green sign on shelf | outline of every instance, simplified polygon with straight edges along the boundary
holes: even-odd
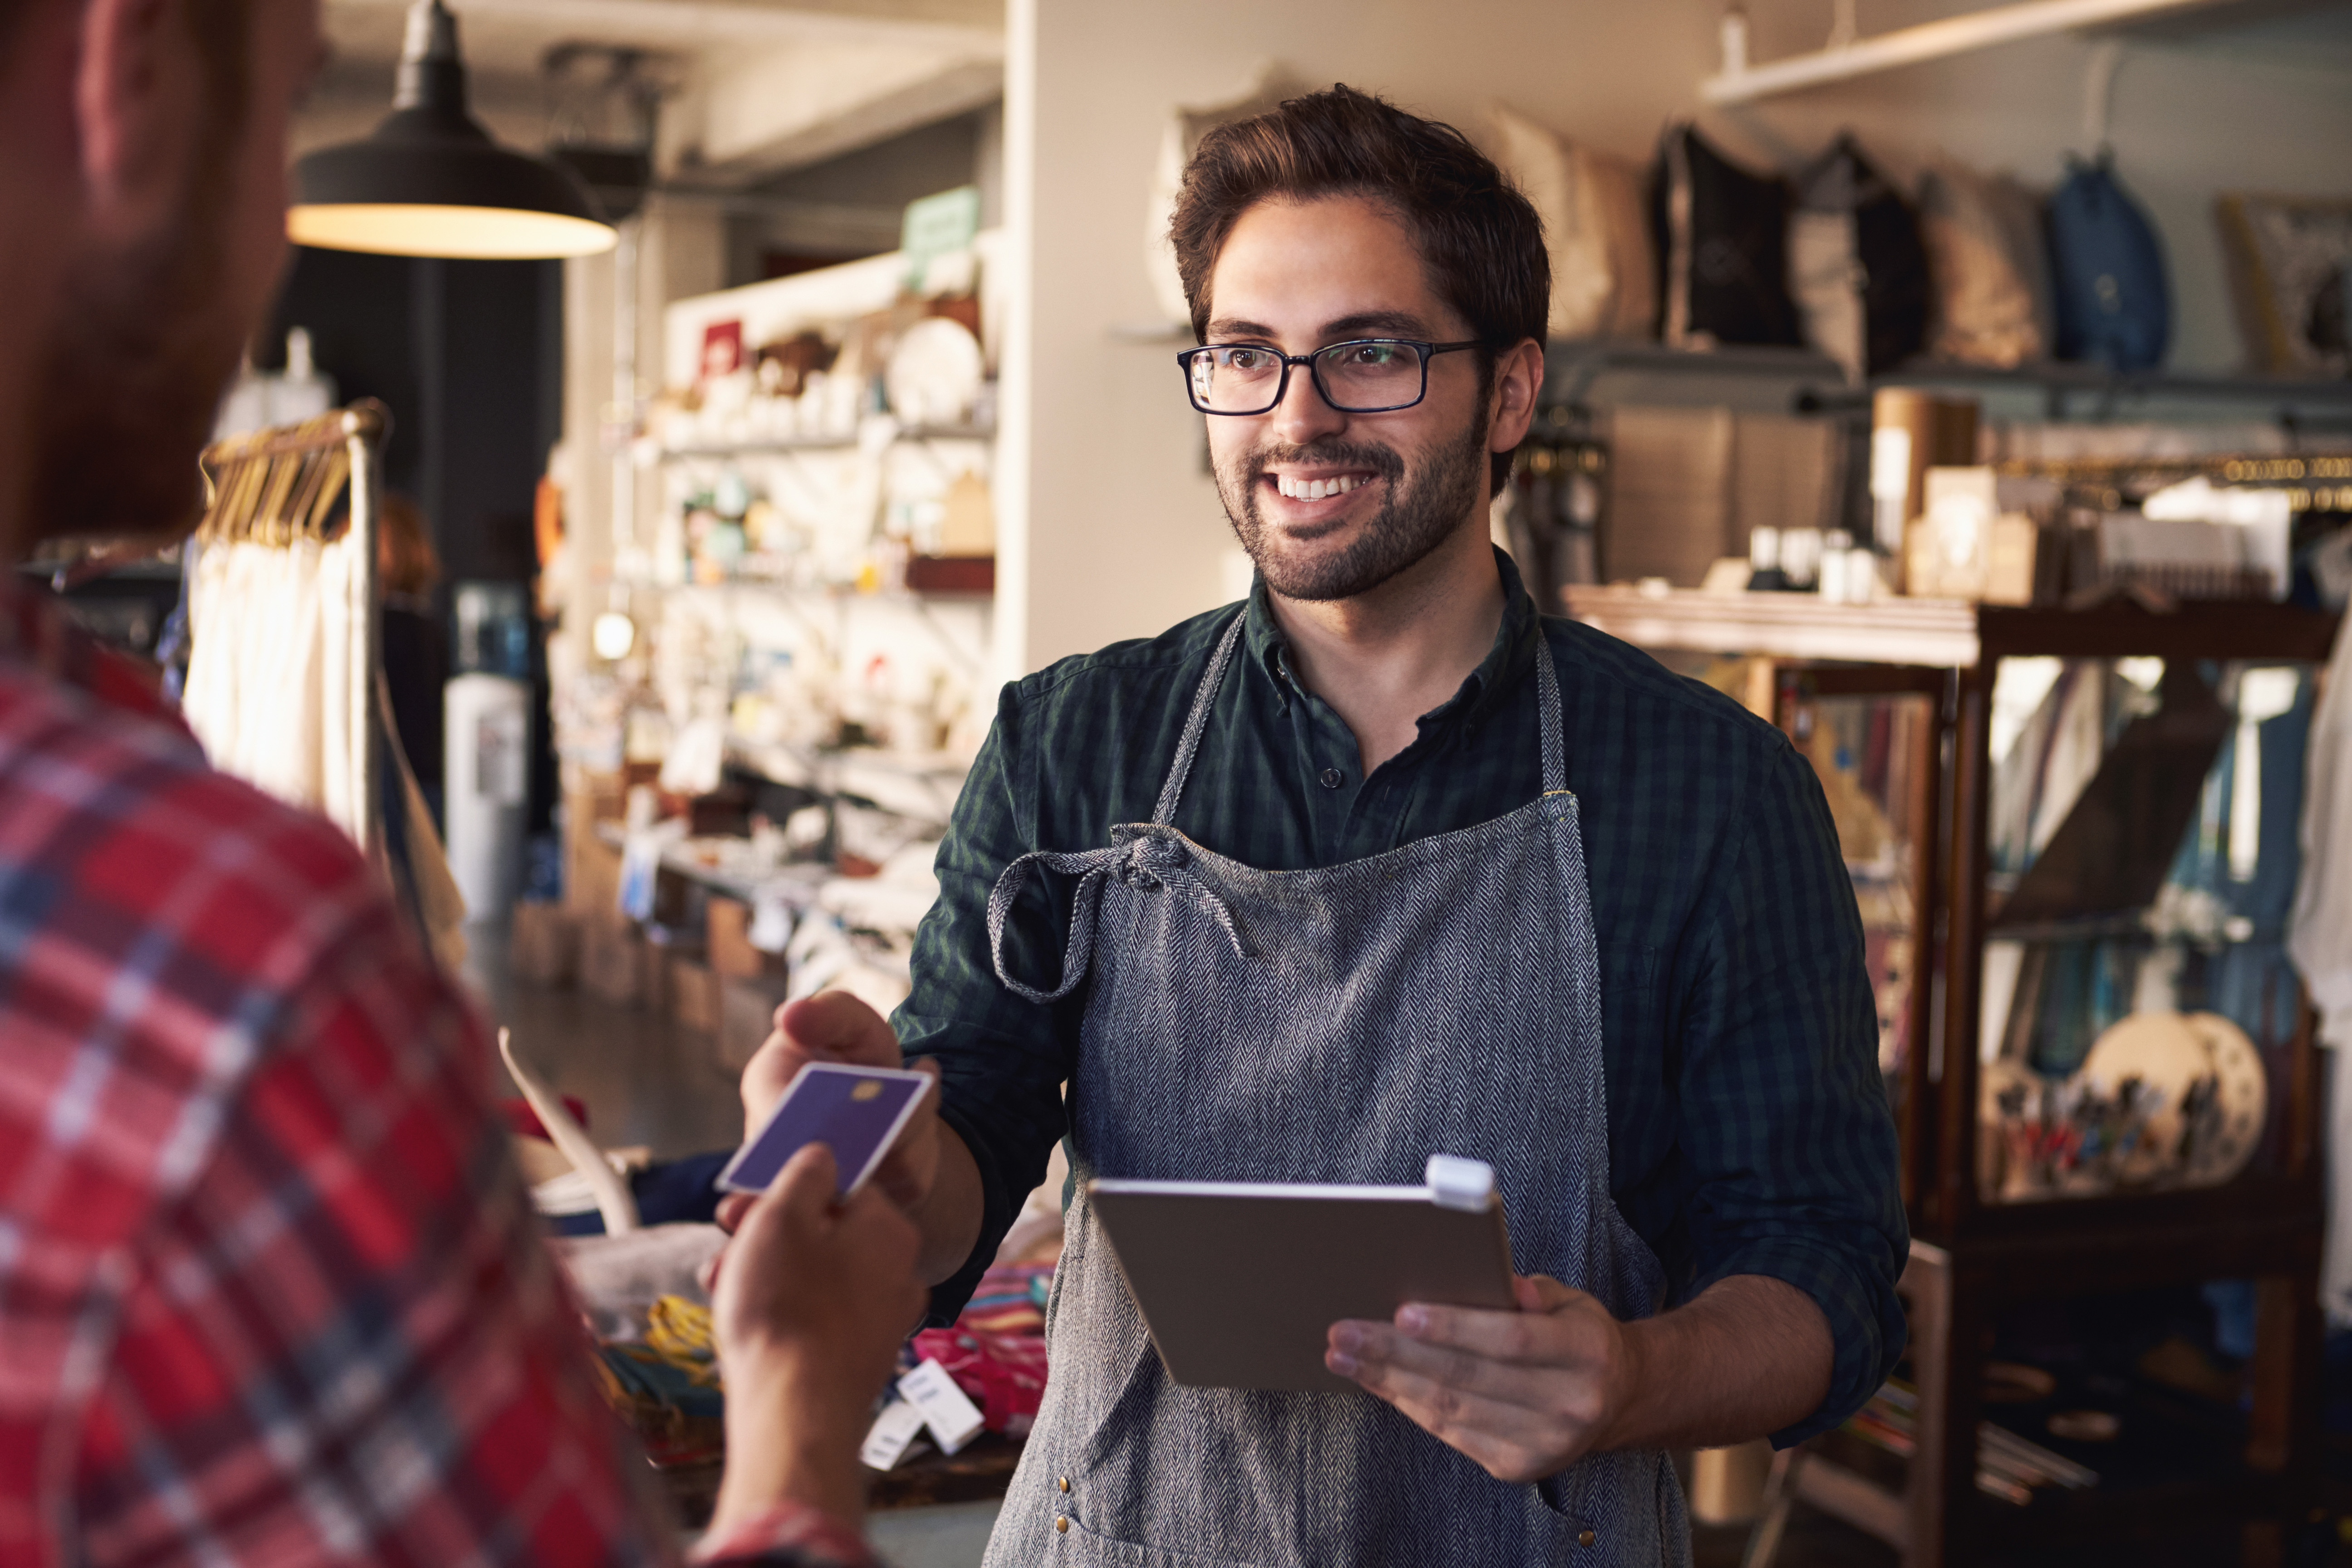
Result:
[[[981,194],[977,185],[964,185],[913,201],[904,210],[901,247],[908,264],[908,289],[920,292],[930,261],[939,257],[970,249],[979,228]]]

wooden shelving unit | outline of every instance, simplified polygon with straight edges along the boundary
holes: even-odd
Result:
[[[1987,933],[1991,701],[1998,662],[2008,657],[2324,662],[2336,633],[2336,616],[2265,603],[2194,603],[2160,616],[2126,602],[2082,612],[1900,601],[1846,607],[1796,595],[1725,595],[1570,588],[1567,613],[1643,647],[1748,655],[1769,671],[1751,683],[1779,719],[1814,695],[1904,690],[1937,693],[1932,820],[1940,824],[1914,878],[1937,986],[1915,976],[1916,1034],[1896,1094],[1914,1252],[1900,1288],[1912,1315],[1912,1362],[1919,1395],[1916,1445],[1899,1487],[1865,1475],[1817,1446],[1790,1470],[1798,1496],[1897,1547],[1912,1568],[1982,1561],[2008,1543],[2105,1533],[2169,1515],[2242,1521],[2250,1563],[2277,1561],[2279,1520],[2299,1519],[2315,1489],[2321,1325],[2316,1289],[2323,1217],[2318,1133],[2318,1066],[2306,1008],[2271,1089],[2285,1104],[2274,1147],[2245,1174],[2221,1186],[2022,1203],[1987,1202],[1979,1186],[1979,984]],[[2256,1280],[2259,1324],[2243,1449],[2235,1464],[2153,1486],[2105,1485],[2074,1493],[2037,1492],[2027,1508],[1985,1499],[1975,1487],[1984,1370],[1997,1315],[2017,1304],[2231,1278]]]

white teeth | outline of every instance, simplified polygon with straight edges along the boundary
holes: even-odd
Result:
[[[1345,494],[1356,488],[1362,480],[1355,476],[1344,476],[1328,479],[1300,480],[1283,475],[1277,475],[1278,492],[1288,498],[1313,500]]]

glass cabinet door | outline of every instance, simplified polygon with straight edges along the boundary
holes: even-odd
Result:
[[[2301,990],[2283,948],[2297,875],[2305,744],[2315,694],[2312,665],[2189,659],[2011,658],[1999,661],[1992,690],[1985,930],[1979,1016],[1979,1186],[1984,1202],[2013,1202],[2220,1184],[2275,1162],[2288,1054],[2300,1023]]]

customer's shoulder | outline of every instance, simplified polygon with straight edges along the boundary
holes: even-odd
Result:
[[[0,872],[48,912],[47,935],[60,941],[81,939],[126,959],[132,946],[173,953],[182,973],[238,977],[246,986],[288,970],[296,950],[329,942],[375,894],[374,880],[349,838],[320,816],[284,805],[210,766],[194,738],[174,721],[100,699],[91,692],[13,664],[0,668]]]
[[[1705,680],[1679,674],[1637,647],[1577,620],[1548,616],[1541,622],[1570,713],[1591,712],[1633,729],[1690,736],[1718,746],[1759,748],[1768,752],[1787,743],[1780,730]]]
[[[1045,708],[1066,702],[1096,700],[1108,690],[1159,685],[1174,677],[1201,671],[1241,606],[1230,604],[1185,620],[1153,637],[1121,640],[1090,653],[1061,658],[1016,682],[1017,700],[1026,709]]]

